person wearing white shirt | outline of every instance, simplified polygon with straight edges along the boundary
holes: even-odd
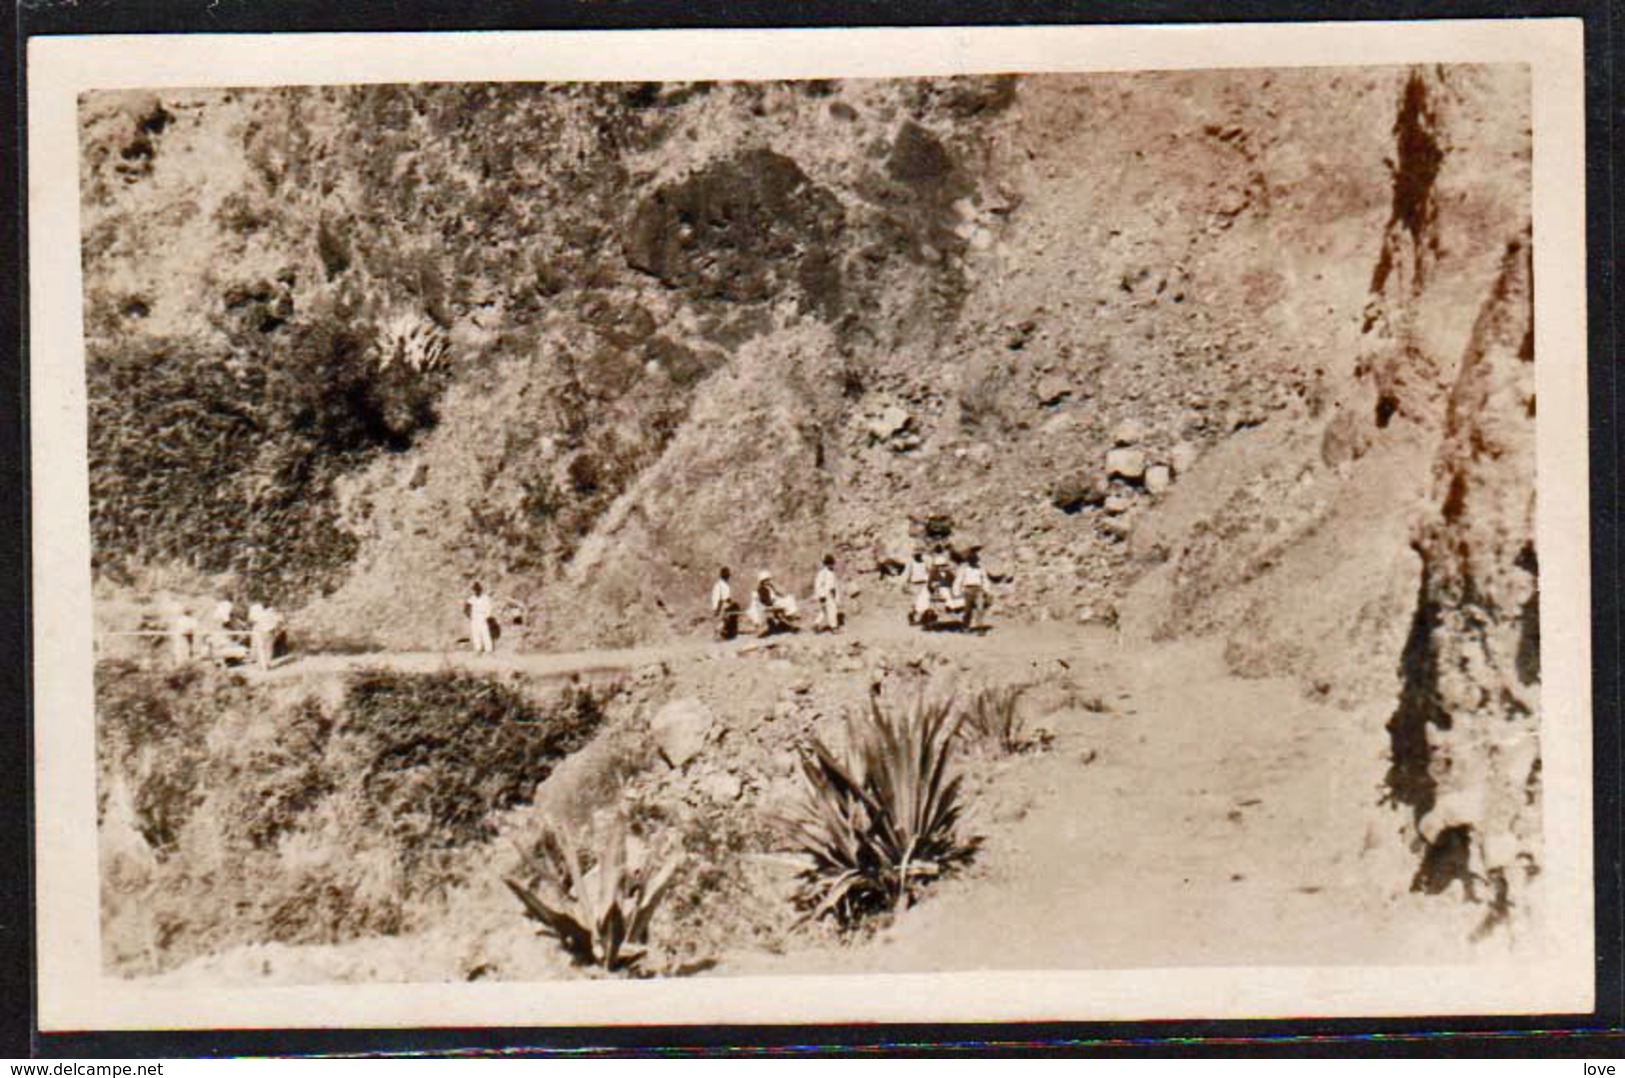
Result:
[[[720,569],[718,578],[711,592],[710,607],[713,614],[719,616],[725,612],[732,602],[731,586],[730,582],[731,572],[729,568],[725,566]]]
[[[960,567],[953,585],[953,593],[964,600],[964,626],[967,630],[975,628],[976,617],[986,606],[986,576],[980,565],[978,552],[972,551]]]
[[[191,660],[194,654],[194,640],[200,627],[197,619],[191,615],[189,608],[183,606],[179,609],[171,628],[172,638],[172,658],[178,664],[183,664]]]
[[[268,670],[272,667],[274,648],[274,635],[280,623],[280,616],[273,608],[256,602],[249,607],[249,614],[251,651],[255,662],[261,670]]]
[[[915,624],[930,605],[928,586],[929,578],[929,570],[922,551],[916,550],[908,567],[906,578],[906,585],[911,593],[914,602],[908,618],[909,624]]]
[[[490,625],[493,608],[491,597],[483,592],[482,584],[475,582],[472,587],[472,593],[465,605],[470,621],[470,640],[474,651],[478,654],[488,654],[494,651]]]
[[[230,634],[230,624],[234,611],[234,603],[228,599],[221,599],[214,604],[210,613],[207,633],[204,638],[205,646],[204,653],[224,663],[227,658],[236,656],[235,639]]]
[[[839,607],[837,579],[834,570],[835,559],[832,554],[826,554],[815,577],[814,588],[814,599],[819,604],[820,618],[819,630],[833,632],[839,630]]]
[[[794,596],[779,591],[769,571],[765,570],[758,573],[756,586],[747,615],[761,636],[766,636],[776,628],[788,628],[793,630],[798,609]]]
[[[724,565],[720,570],[710,595],[710,610],[716,620],[716,630],[718,637],[725,640],[733,638],[737,635],[739,608],[732,598],[730,569]]]

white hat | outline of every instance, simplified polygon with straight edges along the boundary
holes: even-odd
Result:
[[[772,575],[769,571],[763,570],[758,573],[757,582],[760,583],[770,580]]]

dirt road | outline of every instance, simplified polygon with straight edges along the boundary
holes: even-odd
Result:
[[[729,642],[698,636],[629,648],[552,652],[500,650],[484,656],[466,650],[296,654],[281,660],[267,674],[245,667],[244,674],[272,681],[341,675],[355,670],[380,668],[409,673],[427,673],[454,667],[476,673],[517,673],[539,678],[630,672],[659,663],[675,664],[714,655],[749,655],[762,649],[791,655],[852,644],[868,648],[916,645],[952,656],[962,655],[1017,660],[1072,655],[1103,661],[1111,655],[1117,638],[1112,630],[1097,626],[1052,626],[996,623],[986,635],[943,632],[925,633],[894,612],[857,619],[839,634],[825,635],[807,631],[761,638],[749,633]]]
[[[1483,957],[1467,940],[1483,908],[1408,893],[1409,864],[1395,849],[1401,815],[1377,806],[1383,769],[1382,706],[1351,712],[1313,701],[1287,681],[1243,680],[1228,674],[1214,648],[1167,647],[1144,651],[1124,648],[1092,672],[1113,710],[1060,712],[1043,720],[1056,734],[1051,751],[1017,760],[990,785],[987,807],[974,822],[987,838],[975,869],[937,889],[872,940],[856,946],[738,958],[721,972],[902,972],[979,969],[1098,969],[1217,965],[1463,962]]]

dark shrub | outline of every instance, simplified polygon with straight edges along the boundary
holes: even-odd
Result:
[[[338,737],[345,755],[355,760],[368,811],[380,827],[393,836],[408,856],[423,848],[452,847],[491,837],[488,815],[527,802],[558,761],[586,743],[604,717],[598,696],[588,690],[568,689],[551,709],[545,710],[499,680],[454,673],[419,675],[372,669],[353,676],[345,701],[346,720]]]
[[[115,574],[143,561],[176,561],[210,572],[234,570],[264,585],[273,599],[298,601],[331,585],[353,557],[357,541],[339,526],[332,490],[335,479],[381,452],[402,451],[437,420],[435,404],[448,376],[443,369],[419,372],[399,363],[380,371],[354,311],[334,308],[314,311],[286,331],[267,338],[261,324],[235,326],[236,345],[248,354],[226,357],[180,341],[119,339],[93,348],[87,363],[93,554],[96,571]],[[265,306],[244,292],[240,303]]]

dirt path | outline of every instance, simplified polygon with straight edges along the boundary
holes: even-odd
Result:
[[[1231,677],[1212,649],[1168,648],[1137,654],[1126,650],[1097,675],[1114,711],[1066,711],[1045,719],[1057,735],[1051,752],[1014,761],[992,784],[977,828],[987,839],[975,869],[937,889],[878,936],[855,946],[820,947],[773,958],[741,955],[721,972],[892,972],[980,969],[1091,969],[1215,965],[1457,962],[1473,960],[1466,921],[1449,913],[1453,903],[1406,893],[1407,866],[1392,859],[1393,838],[1380,832],[1400,821],[1375,805],[1382,768],[1381,713],[1344,711],[1307,700],[1292,683]]]
[[[1000,656],[1015,661],[1036,656],[1087,654],[1098,659],[1108,656],[1116,636],[1107,628],[1069,626],[1063,634],[1043,625],[995,624],[985,636],[943,632],[926,634],[892,612],[856,620],[837,635],[825,635],[806,631],[763,638],[747,635],[726,642],[700,636],[620,649],[594,649],[566,652],[499,651],[486,656],[463,650],[406,652],[314,653],[286,657],[266,673],[244,667],[247,676],[273,681],[335,676],[362,669],[386,669],[409,673],[427,673],[451,668],[477,673],[519,673],[539,678],[629,672],[659,663],[673,664],[721,654],[748,655],[763,648],[791,655],[857,643],[867,648],[913,645],[950,655]]]
[[[272,681],[339,675],[362,669],[386,669],[407,673],[426,673],[455,668],[473,673],[521,673],[537,677],[624,672],[655,663],[698,656],[714,645],[703,639],[625,649],[602,649],[571,652],[522,652],[502,651],[488,655],[477,655],[467,651],[373,652],[347,654],[321,653],[294,656],[280,662],[268,673],[251,672],[253,676]]]

